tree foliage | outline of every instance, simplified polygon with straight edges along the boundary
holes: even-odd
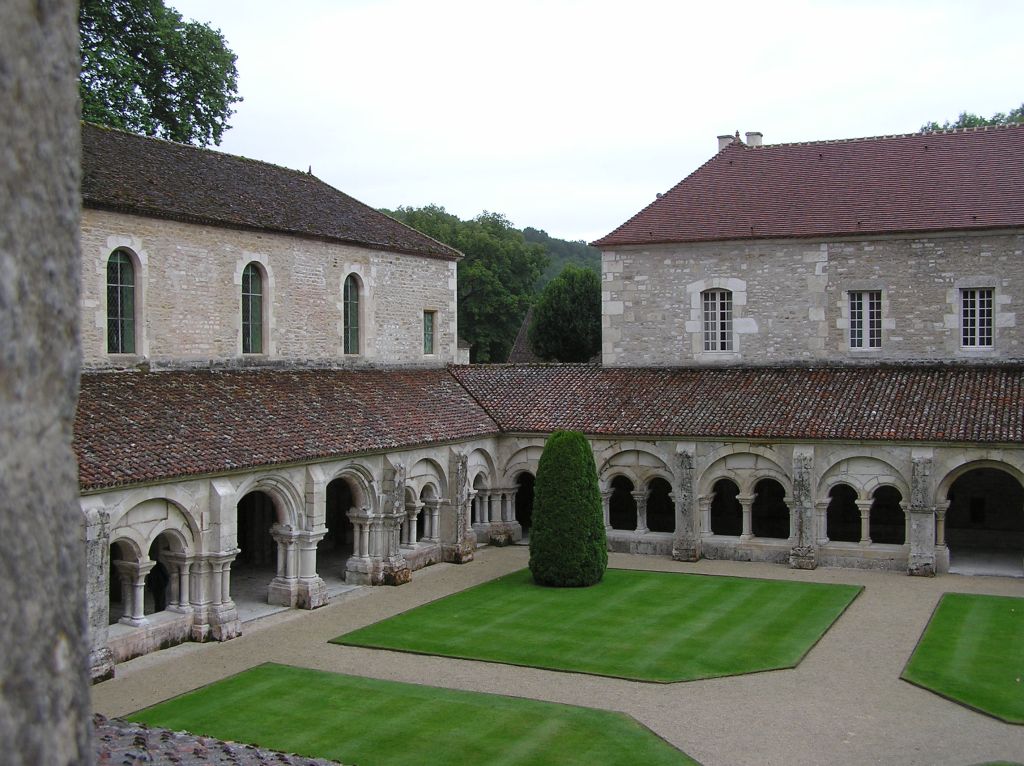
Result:
[[[523,230],[524,239],[529,243],[543,246],[549,258],[549,263],[537,285],[539,289],[543,288],[562,271],[567,264],[572,264],[589,269],[600,275],[601,271],[601,251],[581,240],[569,241],[552,237],[545,231],[526,226]]]
[[[594,271],[568,263],[561,273],[545,287],[534,309],[528,336],[532,351],[542,359],[564,362],[586,362],[601,352],[601,279]]]
[[[530,552],[529,567],[536,583],[543,585],[561,587],[577,587],[593,585],[601,580],[607,566],[607,543],[597,474],[592,449],[582,433],[571,431],[556,431],[547,439],[539,462],[534,491],[534,504],[529,544]]]
[[[940,125],[937,121],[932,121],[922,125],[921,132],[925,132],[955,129],[1024,123],[1024,102],[1019,107],[1012,109],[1007,113],[999,112],[988,118],[967,112],[961,112],[956,121],[952,122],[947,121]]]
[[[241,100],[237,95],[236,58],[219,31],[199,22],[185,21],[177,11],[164,5],[163,0],[81,0],[79,11],[81,46],[80,90],[84,120],[137,133],[200,145],[219,144],[234,104]]]
[[[460,339],[471,343],[471,362],[505,362],[532,298],[535,283],[548,262],[542,247],[526,243],[521,233],[503,215],[485,211],[467,222],[435,205],[429,205],[421,208],[401,207],[394,211],[384,211],[406,224],[462,252],[465,256],[458,266],[458,328]]]

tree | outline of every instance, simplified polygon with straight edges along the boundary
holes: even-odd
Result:
[[[575,431],[556,431],[547,439],[539,463],[535,484],[533,513],[529,544],[530,553],[529,566],[535,582],[542,585],[558,587],[579,587],[593,585],[601,580],[607,566],[607,545],[598,480],[592,449],[583,434]]]
[[[594,271],[571,264],[566,265],[562,272],[545,287],[534,309],[528,336],[532,350],[541,358],[563,362],[584,362],[591,359],[601,351],[601,279]]]
[[[80,90],[83,120],[137,133],[200,145],[219,144],[234,104],[242,100],[237,94],[236,57],[219,31],[199,22],[184,21],[179,13],[159,0],[81,0],[79,15],[81,54]]]
[[[538,288],[543,288],[562,271],[565,266],[570,263],[593,270],[599,276],[601,272],[601,251],[581,240],[569,241],[551,237],[546,231],[524,226],[523,233],[524,239],[529,243],[542,245],[549,258],[549,264],[542,275],[538,283]]]
[[[921,132],[925,132],[954,129],[1024,123],[1024,103],[1019,107],[1012,109],[1007,113],[996,113],[990,119],[968,112],[961,112],[956,122],[947,121],[941,125],[934,121],[922,125]]]
[[[465,256],[458,266],[458,322],[460,338],[471,344],[471,362],[505,362],[532,297],[535,282],[546,266],[547,260],[542,247],[526,243],[522,235],[503,215],[485,211],[472,220],[464,221],[439,206],[429,205],[420,209],[406,207],[384,212],[425,234],[461,251]]]

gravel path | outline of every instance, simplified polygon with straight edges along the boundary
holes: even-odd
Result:
[[[657,557],[609,554],[612,567],[865,585],[865,590],[796,669],[664,685],[326,644],[335,636],[525,566],[529,552],[523,547],[478,550],[476,562],[463,566],[441,564],[414,573],[413,583],[397,588],[360,589],[315,612],[289,610],[246,625],[243,637],[221,644],[184,644],[116,666],[116,678],[93,687],[94,711],[117,717],[268,661],[371,677],[604,708],[628,713],[706,766],[833,764],[967,765],[996,760],[1024,761],[1024,727],[1003,724],[898,679],[941,594],[948,591],[1024,596],[1024,579],[948,575],[916,579],[901,574],[845,569],[791,570],[782,566],[742,562],[704,561],[688,564]]]

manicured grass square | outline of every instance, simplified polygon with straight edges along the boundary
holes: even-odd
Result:
[[[638,764],[658,766],[684,766],[697,763],[626,715],[587,708],[363,678],[268,663],[131,715],[130,720],[289,752],[365,766],[402,766],[418,763],[525,766],[549,764]]]
[[[942,597],[902,675],[905,680],[1010,723],[1024,724],[1024,598],[948,593]]]
[[[519,571],[333,639],[335,643],[488,661],[657,682],[672,682],[794,667],[860,592],[860,586],[839,585],[609,569],[599,584],[586,588],[548,588],[535,585],[528,570]]]

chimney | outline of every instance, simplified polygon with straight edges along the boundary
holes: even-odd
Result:
[[[717,136],[718,144],[718,150],[721,151],[733,142],[734,136],[730,134],[726,134]]]
[[[745,132],[746,140],[746,144],[751,147],[758,147],[762,145],[763,134],[760,132]]]

